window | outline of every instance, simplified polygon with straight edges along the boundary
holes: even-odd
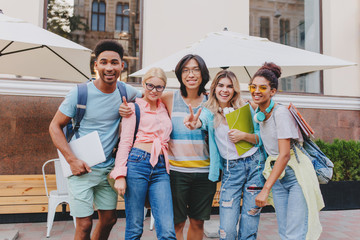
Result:
[[[262,37],[270,39],[270,21],[269,17],[261,17],[260,20],[260,37]]]
[[[266,37],[274,42],[283,44],[313,52],[320,53],[320,0],[249,0],[250,10],[250,22],[249,31],[252,36]],[[294,92],[321,93],[321,76],[319,71],[311,73],[298,75],[280,79],[279,84],[279,90],[286,92]]]
[[[298,47],[304,49],[305,49],[305,25],[304,21],[300,21],[298,27]]]
[[[104,1],[100,1],[94,0],[92,4],[92,9],[91,26],[91,30],[94,31],[105,31],[105,23],[106,9],[106,5]]]
[[[280,19],[280,35],[279,40],[280,38],[280,43],[287,45],[290,45],[290,20]]]
[[[116,31],[123,32],[129,32],[129,14],[130,10],[129,9],[129,4],[125,3],[118,3],[116,9]]]

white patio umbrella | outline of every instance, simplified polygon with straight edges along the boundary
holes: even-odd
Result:
[[[225,31],[213,32],[206,35],[206,37],[179,51],[132,74],[129,76],[138,77],[143,76],[150,67],[159,67],[163,69],[169,78],[175,78],[175,69],[176,65],[181,58],[187,54],[196,54],[200,56],[204,59],[212,77],[223,67],[229,67],[229,70],[235,72],[240,82],[247,83],[252,75],[266,62],[273,62],[282,67],[282,77],[290,76],[320,70],[346,66],[355,65],[354,63],[312,52],[272,42],[265,38],[254,37],[234,32]]]
[[[91,50],[53,33],[19,19],[8,17],[0,12],[0,74],[12,74],[16,75],[29,76],[76,82],[83,82],[91,77],[90,66]]]

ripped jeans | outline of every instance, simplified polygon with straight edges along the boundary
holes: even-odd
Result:
[[[238,239],[257,239],[257,234],[261,208],[258,208],[255,204],[255,198],[260,191],[265,181],[262,174],[264,168],[265,158],[263,154],[259,148],[252,156],[247,157],[234,160],[229,160],[229,170],[227,171],[226,161],[223,169],[222,182],[220,196],[220,231],[219,229],[220,239],[227,239],[231,240]],[[243,193],[243,201],[241,209],[241,219],[240,216],[240,204],[242,195]],[[239,222],[239,229],[237,233],[237,226]]]

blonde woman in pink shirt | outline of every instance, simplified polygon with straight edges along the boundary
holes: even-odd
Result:
[[[120,195],[124,195],[125,201],[126,222],[125,239],[140,239],[143,231],[143,224],[145,197],[148,195],[153,215],[155,219],[155,227],[158,239],[176,239],[173,220],[173,211],[171,191],[170,187],[168,151],[168,143],[172,129],[172,124],[166,109],[160,98],[166,86],[167,79],[163,70],[159,68],[152,68],[144,76],[142,83],[145,92],[143,98],[137,98],[135,102],[137,103],[140,109],[140,120],[137,134],[134,142],[134,137],[136,121],[136,115],[134,114],[127,118],[123,118],[121,130],[121,138],[115,162],[115,169],[110,173],[111,178],[115,179],[115,187]],[[134,111],[135,105],[129,102],[129,107]]]

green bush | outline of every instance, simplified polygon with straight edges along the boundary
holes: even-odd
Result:
[[[327,143],[321,140],[315,140],[316,143],[324,153],[334,164],[334,173],[331,181],[360,181],[360,141],[348,140],[350,141],[336,139],[331,143]]]

